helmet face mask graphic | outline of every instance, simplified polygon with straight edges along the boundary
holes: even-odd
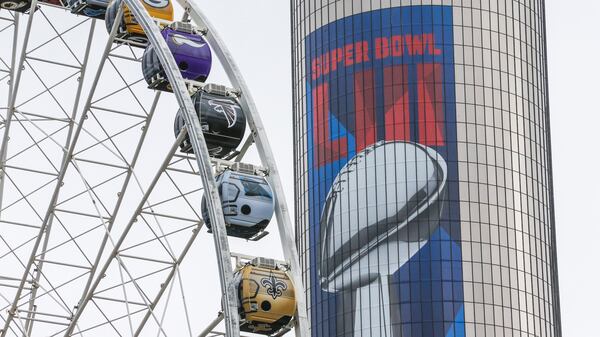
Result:
[[[356,297],[356,311],[363,305],[368,307],[374,305],[360,300],[360,289],[376,286],[378,292],[384,293],[384,302],[389,302],[389,289],[380,289],[387,286],[387,279],[405,264],[425,244],[432,233],[437,229],[446,198],[447,174],[447,164],[439,153],[423,145],[407,142],[379,142],[365,149],[345,165],[334,180],[321,215],[321,247],[318,258],[320,283],[323,290],[347,296],[351,294]],[[342,336],[354,336],[352,332]],[[382,317],[391,315],[383,312]]]
[[[250,240],[263,232],[269,223],[274,213],[274,203],[273,192],[270,186],[264,177],[252,175],[244,173],[227,170],[215,178],[219,188],[219,194],[221,198],[225,222],[227,226],[227,235]],[[203,196],[202,203],[202,215],[209,232],[212,232],[212,226],[205,198]]]

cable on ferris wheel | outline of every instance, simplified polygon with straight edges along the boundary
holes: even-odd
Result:
[[[0,55],[0,81],[8,82],[8,99],[3,102],[0,189],[0,222],[5,249],[0,254],[0,294],[3,302],[0,336],[70,336],[94,333],[138,336],[151,325],[159,334],[168,335],[167,306],[176,301],[181,302],[187,334],[194,335],[180,267],[204,223],[213,234],[222,295],[222,312],[200,336],[224,335],[213,330],[223,320],[227,336],[240,336],[240,331],[278,336],[295,327],[297,336],[307,335],[306,307],[302,295],[302,280],[289,216],[279,175],[260,116],[237,66],[216,31],[194,2],[178,0],[185,13],[181,21],[175,21],[170,0],[112,0],[72,0],[38,4],[37,0],[0,0],[0,24],[0,38],[12,41],[9,55]],[[179,107],[175,122],[176,139],[148,185],[144,187],[135,171],[163,92],[173,92]],[[232,266],[228,236],[260,241],[274,212],[286,261],[248,257]],[[87,97],[83,94],[97,18],[105,20],[109,34]],[[233,87],[205,83],[211,71],[213,52],[218,57]],[[45,7],[68,8],[80,17],[62,28],[45,13]],[[262,164],[252,165],[241,162],[251,146],[255,146]],[[128,207],[125,196],[136,187],[142,195],[135,208]],[[47,36],[39,39],[32,21],[41,15]],[[132,77],[130,70],[133,64],[142,65],[143,79]],[[28,13],[23,35],[19,40],[21,13]],[[66,37],[83,32],[87,32],[87,40]],[[54,67],[52,72],[44,75],[44,67]],[[243,142],[247,122],[250,133]],[[46,108],[38,112],[41,103]]]

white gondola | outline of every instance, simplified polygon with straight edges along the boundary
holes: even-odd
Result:
[[[227,170],[216,178],[221,199],[225,221],[227,228],[227,235],[251,240],[257,238],[265,229],[269,223],[274,213],[274,199],[272,190],[264,177],[229,170]],[[202,205],[202,216],[209,230],[211,225],[207,207],[205,200],[203,198]]]

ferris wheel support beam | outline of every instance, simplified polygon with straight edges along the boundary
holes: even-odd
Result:
[[[72,112],[70,118],[69,131],[65,142],[65,146],[69,146],[73,132],[73,121],[75,120],[81,96],[91,49],[96,21],[92,19],[83,61],[80,70],[79,77],[79,81]],[[45,236],[42,245],[42,252],[38,259],[37,258],[38,263],[34,273],[35,284],[39,283],[41,277],[52,225],[54,217],[49,219],[47,228],[44,234]],[[23,337],[31,336],[36,312],[35,299],[36,301],[38,288],[34,287],[30,293],[29,308],[27,312],[27,319],[24,332]],[[62,162],[68,162],[67,151],[64,151]],[[50,208],[54,208],[54,204],[50,204]]]
[[[126,190],[133,174],[133,168],[135,167],[140,154],[143,142],[147,134],[149,128],[147,126],[143,128],[141,139],[138,143],[130,166],[127,171],[127,173],[120,192],[117,194],[119,196],[112,213],[112,218],[109,222],[107,231],[104,236],[88,278],[86,285],[83,291],[81,300],[83,301],[91,286],[94,279],[94,276],[105,248],[109,239],[109,235],[112,230],[116,216],[120,210]],[[146,123],[149,124],[157,107],[160,96],[160,92],[157,92],[154,100]],[[90,100],[93,94],[90,93]]]
[[[4,326],[0,333],[0,337],[5,337],[12,321],[17,316],[18,308],[18,304],[32,267],[36,259],[37,252],[41,244],[45,244],[46,239],[42,242],[42,238],[46,238],[48,229],[51,224],[52,215],[54,211],[54,206],[58,198],[61,184],[64,179],[69,163],[73,155],[75,148],[75,141],[70,144],[67,142],[68,150],[64,154],[62,159],[61,168],[56,180],[57,182],[50,201],[49,206],[35,241],[19,286],[5,320]],[[27,52],[26,50],[33,21],[35,9],[37,5],[37,0],[33,0],[32,3],[23,44],[17,72],[16,81],[10,99],[9,113],[14,112],[14,104],[16,97],[21,72]],[[74,105],[73,115],[71,117],[70,130],[67,138],[69,143],[71,139],[77,139],[82,130],[83,122],[86,116],[86,112],[89,108],[89,101],[85,106],[87,108],[81,116],[77,128],[73,134],[73,122],[78,104]],[[104,56],[99,67],[102,67],[110,50],[111,43],[108,43],[104,52]],[[100,76],[100,72],[98,72],[92,86],[92,91],[95,90]],[[79,99],[84,81],[82,78],[78,87],[77,99]],[[86,57],[86,61],[90,50],[92,38],[87,42]],[[94,27],[95,23],[92,23],[90,34],[93,34]],[[3,151],[1,155],[5,155],[4,147],[5,143],[3,141]],[[83,66],[81,76],[83,76],[85,68]],[[116,35],[116,27],[114,30],[114,35]]]
[[[187,128],[194,151],[196,155],[196,159],[204,188],[210,216],[214,221],[213,231],[223,298],[227,334],[231,337],[239,337],[239,319],[236,292],[233,286],[233,271],[230,257],[229,246],[220,199],[212,169],[208,149],[205,142],[200,123],[186,85],[169,49],[158,28],[139,1],[135,0],[125,0],[126,4],[146,33],[149,40],[156,49],[160,61],[170,82],[186,122]],[[97,287],[102,279],[97,276],[95,281],[87,293],[85,300],[81,303],[65,333],[65,337],[71,335],[86,306],[90,302]],[[156,303],[149,304],[149,315],[153,315],[153,309],[162,294],[156,297]],[[118,254],[113,254],[113,258],[118,258]],[[143,324],[138,328],[141,332]],[[108,268],[108,262],[104,268]],[[114,33],[110,36],[114,38]]]
[[[21,54],[17,64],[16,56],[18,37],[18,28],[20,13],[15,13],[15,17],[13,23],[13,41],[11,55],[11,64],[9,90],[9,99],[7,109],[7,116],[5,121],[3,138],[0,147],[0,213],[1,215],[2,206],[5,181],[5,169],[10,130],[14,113],[14,102],[16,98],[16,93],[20,79],[24,61],[29,33],[31,30],[33,17],[31,15],[27,24],[25,41],[21,51]],[[37,0],[33,1],[37,4]]]
[[[12,65],[9,90],[9,100],[7,110],[7,115],[4,133],[0,151],[0,213],[2,209],[3,196],[5,181],[5,170],[10,130],[15,110],[15,103],[20,83],[24,63],[27,52],[27,48],[34,17],[34,13],[37,6],[37,0],[33,0],[30,7],[30,14],[27,22],[24,39],[17,65],[15,61],[18,38],[18,22],[20,14],[18,13],[15,14],[14,28],[13,47],[11,59]],[[0,332],[0,336],[4,337],[10,328],[10,324],[16,313],[16,304],[19,299],[27,278],[28,269],[22,279],[19,287],[11,308],[8,312],[3,329]]]
[[[7,108],[7,116],[4,127],[5,128],[2,142],[0,150],[0,215],[3,205],[3,194],[5,181],[4,176],[5,175],[4,170],[6,166],[7,149],[9,137],[10,125],[14,114],[13,109],[9,108],[13,105],[10,101],[12,97],[16,66],[15,68],[18,36],[18,29],[20,13],[16,12],[12,23],[13,27],[13,40],[11,54],[11,67],[9,75],[9,89],[8,94],[9,100]]]
[[[149,197],[159,180],[163,172],[166,171],[173,156],[184,139],[187,134],[187,130],[183,129],[178,136],[151,182],[139,202],[137,207],[112,250],[109,258],[102,267],[94,280],[85,296],[80,303],[80,307],[74,316],[68,328],[66,329],[65,336],[70,336],[87,304],[95,298],[100,298],[94,295],[95,292],[114,259],[121,257],[125,257],[125,255],[120,253],[123,244],[130,231],[136,222],[136,220],[142,212]],[[139,336],[143,328],[152,314],[154,309],[167,288],[167,286],[175,275],[178,267],[188,252],[192,244],[199,233],[202,223],[199,223],[198,227],[193,230],[193,234],[188,240],[183,250],[177,259],[173,263],[167,279],[152,302],[141,304],[146,306],[148,310],[136,329],[134,336]],[[137,258],[134,256],[128,256],[131,258]]]
[[[144,207],[161,176],[168,168],[169,164],[180,145],[187,135],[187,129],[183,129],[178,136],[150,184],[139,202],[135,212],[134,212],[111,253],[111,259],[107,260],[98,274],[103,276],[107,271],[113,261],[119,257],[123,257],[143,259],[145,258],[122,254],[121,250],[123,243],[134,225],[137,219],[143,212]],[[198,222],[196,226],[192,231],[192,235],[188,239],[182,251],[171,264],[170,270],[159,291],[151,302],[143,304],[148,308],[144,316],[138,325],[133,335],[135,337],[139,336],[147,322],[152,315],[155,308],[168,288],[167,286],[175,276],[179,267],[192,245],[200,231],[203,222]],[[99,298],[94,293],[102,279],[100,276],[95,279],[95,283],[91,287],[92,291],[88,292],[82,303],[91,301],[94,298]],[[163,261],[149,260],[155,262],[168,263]]]
[[[231,54],[213,26],[194,1],[177,0],[182,7],[189,9],[191,18],[200,26],[209,29],[206,38],[223,65],[225,71],[235,88],[241,90],[242,94],[240,100],[243,109],[247,112],[246,116],[263,165],[268,168],[269,172],[267,179],[273,188],[276,204],[275,210],[285,259],[291,266],[291,275],[298,294],[304,294],[304,286],[302,280],[298,254],[293,234],[293,228],[278,170],[262,120],[248,88]],[[296,337],[308,337],[308,320],[305,300],[303,295],[297,297],[297,318]]]

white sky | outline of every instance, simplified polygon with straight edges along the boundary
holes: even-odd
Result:
[[[592,177],[597,174],[600,160],[597,156],[599,112],[598,106],[600,69],[598,62],[600,52],[598,18],[600,2],[592,0],[548,0],[547,4],[551,114],[557,229],[558,253],[563,329],[563,336],[599,337],[597,320],[599,315],[600,291],[598,287],[600,278],[598,239],[600,235],[600,221],[590,213],[599,206],[600,198],[594,191],[600,188],[600,183]]]

